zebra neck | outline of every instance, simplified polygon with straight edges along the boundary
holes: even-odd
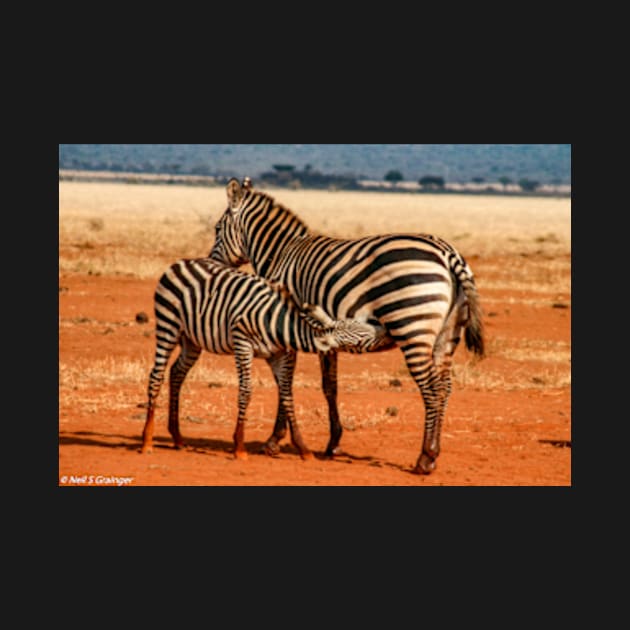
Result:
[[[272,251],[263,252],[263,255],[259,255],[258,258],[252,261],[252,266],[255,273],[260,276],[269,280],[280,282],[284,282],[287,268],[289,268],[291,258],[290,253],[292,249],[292,243],[296,238],[284,243],[282,247],[277,247]]]
[[[248,217],[250,221],[246,225],[246,240],[249,260],[256,274],[265,278],[276,278],[280,276],[292,250],[306,237],[311,234],[306,224],[288,209],[278,204],[264,209],[259,214]]]

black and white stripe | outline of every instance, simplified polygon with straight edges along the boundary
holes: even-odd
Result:
[[[232,179],[227,185],[228,207],[216,226],[216,238],[210,257],[235,267],[248,261],[258,275],[284,284],[298,300],[320,305],[332,318],[355,317],[362,321],[378,321],[387,331],[392,342],[402,350],[410,373],[418,385],[425,404],[425,427],[423,445],[414,472],[429,473],[434,469],[439,450],[440,429],[451,388],[451,361],[463,330],[467,347],[480,357],[484,354],[483,332],[479,302],[472,271],[464,259],[451,244],[435,236],[426,234],[387,234],[355,239],[337,239],[311,233],[303,221],[268,195]],[[336,352],[320,353],[324,390],[329,406],[331,434],[326,453],[331,457],[335,452],[342,432],[337,409],[337,367]],[[276,443],[283,430],[279,421],[268,443]],[[371,350],[385,349],[383,344]]]
[[[272,369],[279,391],[277,423],[289,424],[293,443],[303,458],[312,457],[300,435],[293,410],[292,381],[297,351],[312,352],[326,352],[332,350],[360,351],[389,343],[384,328],[351,319],[336,321],[326,316],[321,308],[308,305],[299,306],[281,285],[274,285],[256,276],[236,270],[206,258],[179,261],[170,266],[160,279],[154,297],[156,324],[156,349],[154,365],[149,377],[147,418],[143,434],[143,452],[151,451],[155,404],[171,352],[179,344],[182,350],[170,370],[169,430],[178,448],[183,444],[178,421],[179,395],[183,381],[203,350],[218,354],[234,354],[239,378],[238,415],[234,439],[236,457],[246,457],[243,435],[246,412],[251,396],[251,365],[254,357],[264,357]],[[271,446],[267,452],[275,454]]]

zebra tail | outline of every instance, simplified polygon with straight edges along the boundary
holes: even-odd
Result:
[[[467,297],[469,310],[469,317],[465,332],[465,341],[467,349],[480,358],[485,357],[484,326],[483,328],[482,314],[477,291],[474,282],[470,281],[462,286]]]
[[[477,290],[472,272],[465,260],[454,250],[449,258],[452,273],[462,288],[467,299],[469,312],[465,332],[465,341],[467,349],[481,359],[485,356],[484,328],[483,324],[481,307]]]

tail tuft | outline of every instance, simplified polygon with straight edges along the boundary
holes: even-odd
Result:
[[[478,295],[472,271],[462,256],[451,246],[443,242],[442,243],[449,251],[449,264],[452,274],[457,280],[466,297],[468,303],[469,315],[465,331],[465,341],[467,349],[480,358],[485,357],[484,328],[482,318],[482,313]]]
[[[469,320],[465,332],[465,341],[467,349],[480,358],[485,357],[484,329],[482,319],[482,315],[477,293],[475,288],[469,284],[467,288],[464,289],[467,295],[469,310]]]

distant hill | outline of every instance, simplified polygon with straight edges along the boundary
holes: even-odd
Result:
[[[220,177],[257,177],[283,164],[297,169],[353,178],[382,181],[389,171],[398,170],[406,182],[417,182],[421,177],[436,176],[450,183],[495,182],[507,177],[514,182],[525,179],[544,184],[571,185],[571,144],[322,144],[256,144],[250,145],[208,144],[59,144],[59,169],[66,169],[142,173],[160,173],[184,175],[208,175]]]

